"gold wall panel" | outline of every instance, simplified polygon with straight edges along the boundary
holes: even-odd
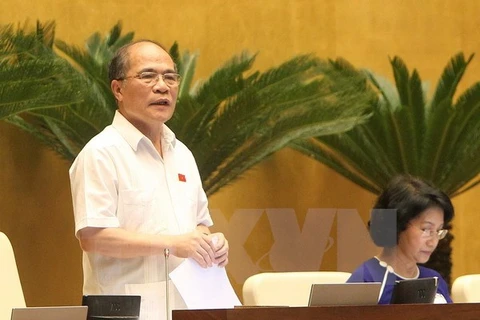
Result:
[[[52,20],[57,22],[57,38],[80,46],[94,32],[106,33],[117,21],[122,20],[125,31],[134,31],[137,38],[152,38],[168,46],[177,40],[182,48],[200,52],[197,74],[198,79],[208,76],[217,67],[233,55],[245,50],[259,54],[254,68],[264,70],[300,53],[314,53],[323,58],[344,57],[356,66],[369,69],[392,79],[388,58],[397,55],[403,58],[410,68],[417,68],[423,80],[429,80],[433,89],[443,68],[451,56],[460,51],[470,54],[479,50],[478,38],[480,2],[469,0],[389,0],[179,0],[175,1],[125,0],[55,0],[2,0],[0,4],[0,23],[22,23],[29,18],[30,22]],[[47,305],[79,304],[81,295],[81,253],[74,235],[68,175],[69,164],[39,145],[36,139],[0,122],[0,205],[0,229],[11,238],[16,254],[26,300],[28,306]],[[291,150],[284,150],[253,169],[237,182],[211,197],[210,206],[214,212],[220,212],[224,227],[242,210],[262,210],[249,227],[252,231],[239,242],[231,238],[232,248],[240,246],[252,262],[250,271],[271,269],[275,263],[293,268],[303,268],[306,256],[286,256],[279,260],[277,241],[287,241],[277,237],[272,230],[271,209],[283,209],[293,213],[300,231],[314,208],[354,209],[366,222],[374,196],[318,163]],[[480,242],[475,235],[480,221],[478,197],[480,191],[478,187],[455,199],[457,214],[454,223],[455,238],[453,248],[454,277],[468,273],[480,273]],[[340,242],[335,243],[323,237],[325,247],[311,247],[312,255],[321,255],[320,269],[337,269]],[[479,78],[480,63],[477,57],[471,64],[460,87],[460,92]],[[340,215],[336,214],[324,231],[335,239]],[[242,279],[230,274],[237,293],[241,292]],[[238,270],[244,267],[241,259],[233,260],[229,268]],[[249,222],[239,219],[240,224]]]

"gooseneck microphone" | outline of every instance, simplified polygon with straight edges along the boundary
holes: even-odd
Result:
[[[384,261],[379,261],[380,266],[386,268],[384,276],[382,281],[380,290],[378,298],[378,302],[380,301],[381,297],[383,294],[388,277],[389,273],[393,273],[394,271],[394,269]]]

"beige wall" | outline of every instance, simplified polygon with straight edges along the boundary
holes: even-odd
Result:
[[[342,56],[358,67],[365,67],[391,78],[388,58],[399,54],[411,68],[416,67],[424,80],[430,80],[433,87],[449,57],[461,50],[468,54],[479,50],[478,39],[480,2],[464,0],[441,1],[437,0],[370,0],[187,0],[167,1],[87,0],[57,1],[3,0],[0,4],[0,23],[23,23],[28,17],[30,21],[51,19],[57,21],[57,37],[67,42],[82,45],[85,39],[97,30],[104,34],[119,20],[123,21],[124,31],[134,31],[137,38],[151,38],[170,46],[176,39],[183,49],[198,50],[200,54],[197,77],[205,77],[229,57],[245,49],[259,53],[255,67],[264,69],[282,62],[296,54],[313,52],[324,58]],[[28,306],[45,305],[79,304],[81,295],[81,254],[73,234],[73,222],[67,170],[68,164],[40,146],[35,139],[0,122],[0,205],[0,229],[12,239]],[[374,196],[321,165],[291,150],[285,150],[253,169],[240,181],[211,197],[211,208],[228,223],[240,209],[292,209],[298,226],[302,226],[311,208],[355,208],[365,221]],[[458,215],[455,220],[454,277],[466,273],[480,273],[480,242],[474,236],[480,219],[477,213],[480,188],[476,188],[454,200]],[[252,234],[240,242],[238,233],[230,230],[232,248],[244,248],[246,256],[233,254],[228,273],[244,268],[245,258],[257,266],[249,270],[269,270],[276,261],[263,259],[269,252],[278,251],[278,242],[288,242],[288,238],[279,239],[272,230],[266,210],[253,225]],[[313,255],[322,253],[320,269],[337,269],[340,243],[323,252],[323,247],[307,246]],[[479,78],[480,62],[477,57],[472,63],[461,86],[462,90]],[[293,267],[300,268],[309,255],[304,253],[294,259]],[[231,280],[239,293],[242,281],[236,276]],[[237,232],[249,222],[241,220]],[[275,260],[284,266],[289,261]],[[335,235],[334,221],[330,232]]]

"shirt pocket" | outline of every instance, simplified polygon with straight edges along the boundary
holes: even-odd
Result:
[[[187,182],[178,182],[176,186],[175,201],[176,212],[177,218],[181,227],[182,232],[189,232],[195,228],[196,224],[196,219],[198,208],[198,186],[195,184]]]
[[[160,213],[160,208],[158,204],[158,200],[155,196],[155,189],[126,189],[121,191],[120,190],[119,198],[121,203],[122,211],[119,215],[121,225],[127,230],[145,233],[154,234],[163,232],[167,229],[165,218]]]
[[[177,185],[178,196],[181,201],[185,202],[185,201],[191,204],[196,202],[198,198],[198,192],[197,185],[193,184],[194,183],[182,182],[178,182]]]

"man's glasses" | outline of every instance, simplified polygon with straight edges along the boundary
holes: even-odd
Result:
[[[143,83],[148,86],[152,87],[156,85],[161,77],[167,86],[172,87],[176,87],[179,85],[181,76],[176,73],[169,73],[161,74],[154,72],[143,72],[136,75],[117,79],[118,80],[125,80],[130,78],[134,78],[139,79]]]

